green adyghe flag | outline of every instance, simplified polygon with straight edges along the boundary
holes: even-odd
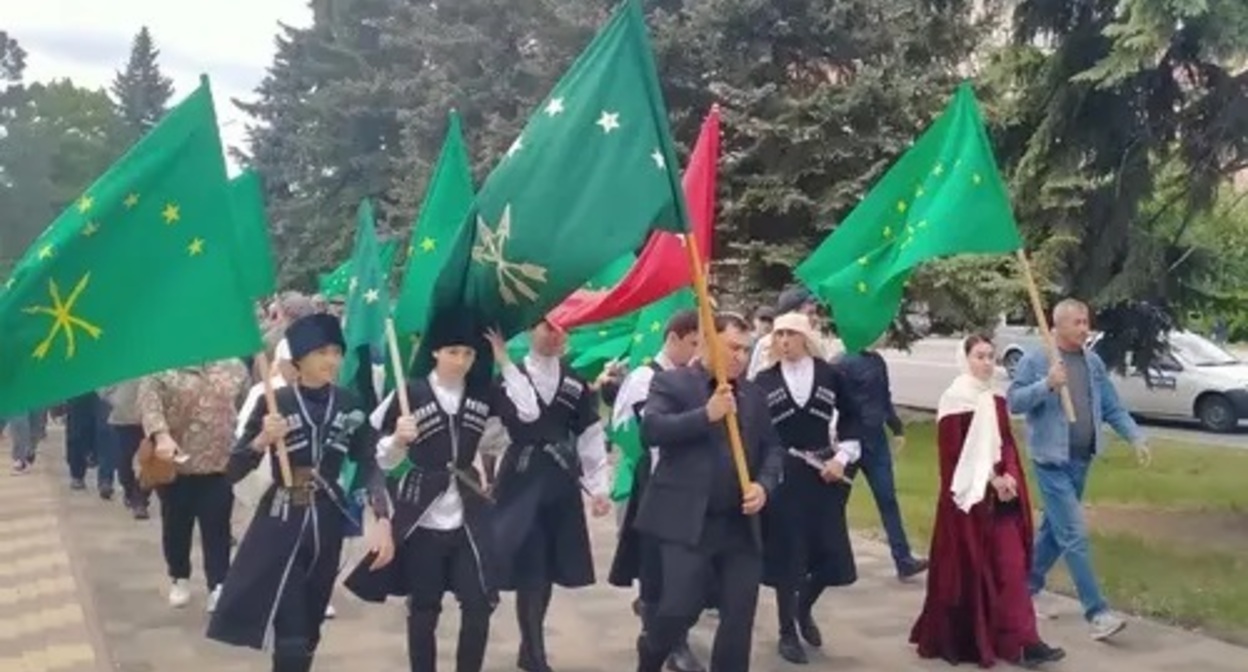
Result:
[[[590,380],[596,379],[608,362],[622,358],[627,352],[632,342],[636,313],[598,324],[584,325],[568,332],[565,359],[578,374]],[[608,289],[620,281],[628,272],[636,260],[636,255],[629,253],[614,261],[583,285],[583,289],[591,291]],[[530,348],[529,331],[519,333],[508,342],[508,350],[513,361],[521,361]]]
[[[269,236],[262,183],[259,174],[249,168],[229,182],[234,211],[234,219],[239,269],[244,287],[250,297],[259,299],[274,294],[276,290],[276,279],[273,251]]]
[[[687,230],[683,197],[665,109],[638,0],[629,0],[620,7],[536,111],[478,193],[445,267],[436,281],[431,328],[436,329],[439,321],[460,321],[464,329],[496,325],[510,337],[537,323],[546,313],[606,265],[642,245],[653,227],[680,232]]]
[[[389,308],[387,268],[381,265],[380,245],[376,234],[374,213],[370,200],[364,199],[357,209],[357,228],[349,266],[354,274],[349,278],[344,316],[344,337],[346,349],[339,375],[339,384],[357,392],[365,408],[375,408],[378,402],[373,382],[372,354],[386,352],[385,325]],[[354,489],[357,466],[349,458],[343,466],[340,482],[349,493]]]
[[[233,205],[208,80],[203,77],[201,85],[73,202],[29,248],[0,292],[0,416],[49,405],[96,388],[170,368],[251,354],[262,347],[251,296],[242,283],[235,237]]]
[[[853,353],[869,346],[885,332],[897,313],[911,271],[921,263],[939,257],[967,253],[1007,253],[1020,249],[1022,244],[1006,188],[999,173],[981,115],[969,82],[961,85],[946,110],[882,178],[859,205],[798,268],[795,275],[831,308],[846,350]]]
[[[643,366],[649,366],[662,349],[665,341],[667,323],[676,312],[696,308],[696,298],[691,289],[686,288],[678,291],[643,308],[635,314],[635,330],[629,337],[628,363],[630,371]],[[644,449],[640,439],[639,421],[629,408],[626,413],[618,418],[612,417],[608,432],[611,442],[619,448],[620,460],[616,468],[611,494],[612,501],[626,501],[633,493],[635,469]]]
[[[320,274],[318,281],[318,293],[327,299],[345,299],[349,291],[351,278],[356,274],[349,258],[329,273]],[[378,255],[381,267],[388,273],[393,265],[394,258],[398,248],[398,241],[391,239],[380,244]]]
[[[367,407],[377,406],[372,379],[372,353],[385,352],[385,324],[390,306],[386,269],[381,266],[380,246],[375,227],[374,211],[370,201],[365,198],[357,209],[357,228],[350,265],[353,273],[348,282],[348,290],[344,315],[344,336],[347,348],[340,372],[340,384],[358,390]]]
[[[394,313],[396,330],[401,335],[423,332],[429,317],[432,288],[472,205],[474,190],[467,148],[463,138],[458,113],[451,112],[444,142],[413,228],[407,254],[407,261]]]

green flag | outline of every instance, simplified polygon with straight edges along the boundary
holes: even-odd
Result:
[[[509,337],[537,323],[547,312],[607,264],[641,246],[654,227],[681,232],[687,230],[683,197],[665,109],[638,0],[628,0],[615,13],[535,112],[478,193],[448,261],[435,284],[433,328],[440,319],[498,326]]]
[[[1007,253],[1021,248],[1021,239],[971,86],[964,82],[944,112],[882,178],[857,207],[797,269],[796,276],[830,307],[847,351],[854,352],[869,346],[885,332],[897,313],[910,272],[921,263],[939,257],[967,253]]]
[[[235,251],[233,209],[209,84],[204,77],[199,87],[88,188],[33,242],[0,292],[0,415],[42,407],[106,385],[170,368],[249,354],[260,350],[261,342],[251,297],[242,284]]]
[[[328,299],[345,299],[349,291],[351,279],[355,273],[350,258],[329,273],[320,274],[318,281],[318,293]],[[379,257],[381,266],[387,274],[392,267],[394,258],[398,248],[398,241],[391,239],[380,244]]]
[[[385,324],[390,306],[387,273],[381,265],[380,246],[375,228],[374,212],[370,200],[364,199],[357,209],[357,226],[350,266],[354,272],[348,283],[344,335],[347,348],[340,373],[340,384],[358,389],[365,403],[375,405],[372,381],[372,353],[385,351]]]
[[[628,363],[630,370],[650,365],[664,346],[667,323],[676,312],[696,308],[696,297],[690,289],[684,288],[635,312],[635,331],[629,335]],[[611,494],[613,501],[625,501],[631,496],[634,486],[635,469],[644,449],[641,441],[638,420],[628,408],[622,418],[612,418],[608,431],[610,439],[620,452],[620,460],[616,468]]]
[[[258,174],[250,168],[230,181],[231,197],[234,209],[234,220],[239,270],[244,287],[249,296],[257,299],[275,294],[276,280],[273,249],[269,237],[262,182]]]
[[[474,190],[468,153],[462,134],[458,113],[451,112],[446,136],[412,231],[406,265],[394,313],[395,327],[400,334],[421,333],[428,320],[433,286],[472,204]]]
[[[596,378],[609,361],[622,358],[628,350],[632,342],[636,314],[631,314],[599,324],[585,325],[569,331],[564,358],[578,374],[591,380]],[[629,253],[609,264],[582,286],[589,291],[609,289],[621,280],[629,271],[636,261],[636,255]],[[513,361],[520,361],[530,348],[528,331],[516,335],[508,343],[508,350]]]

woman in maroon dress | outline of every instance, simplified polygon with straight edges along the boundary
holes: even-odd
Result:
[[[1049,646],[1040,639],[1026,580],[1032,552],[1033,529],[1027,487],[1004,399],[993,391],[995,364],[993,345],[987,338],[972,335],[963,343],[964,371],[941,397],[938,413],[938,441],[941,485],[931,549],[926,598],[923,610],[912,630],[910,641],[917,646],[919,657],[944,659],[952,664],[967,662],[990,668],[999,660],[1031,667],[1064,659],[1064,651]]]

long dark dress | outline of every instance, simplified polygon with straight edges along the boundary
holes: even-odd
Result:
[[[967,513],[959,510],[949,490],[973,414],[969,412],[944,416],[937,425],[941,484],[931,548],[926,597],[923,609],[909,637],[922,658],[940,658],[954,664],[965,662],[991,668],[997,661],[1018,662],[1024,646],[1040,643],[1027,583],[1028,568],[1031,562],[1033,531],[1028,491],[1004,398],[995,397],[998,425],[1002,442],[1000,462],[995,467],[996,475],[1010,474],[1018,484],[1018,499],[1001,503],[990,485],[987,496]]]

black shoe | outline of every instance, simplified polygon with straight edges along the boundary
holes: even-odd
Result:
[[[666,659],[666,668],[672,672],[705,672],[705,668],[689,647],[687,640],[682,640]]]
[[[778,645],[778,653],[782,658],[790,663],[798,665],[804,665],[809,663],[807,655],[796,635],[796,633],[791,635],[781,635]]]
[[[98,488],[98,493],[100,498],[105,501],[111,501],[114,495],[114,486],[107,484],[101,484]]]
[[[809,613],[799,617],[797,622],[798,632],[803,640],[808,644],[813,647],[819,648],[823,646],[823,641],[821,631]]]
[[[901,564],[898,570],[898,576],[900,581],[907,581],[927,571],[929,567],[929,561],[925,559],[920,559],[913,558]]]
[[[149,509],[147,505],[143,504],[136,504],[131,507],[132,516],[136,520],[148,520],[150,517]]]
[[[637,672],[662,672],[663,662],[662,658],[657,656],[649,649],[645,635],[638,636],[636,643],[636,648],[638,660],[637,668]]]
[[[1022,656],[1019,662],[1020,666],[1030,669],[1034,669],[1047,664],[1057,662],[1063,660],[1066,655],[1063,649],[1052,647],[1043,642],[1024,647]]]
[[[70,485],[70,489],[74,491],[82,491],[86,489],[86,485],[84,479],[76,478],[71,479]]]

